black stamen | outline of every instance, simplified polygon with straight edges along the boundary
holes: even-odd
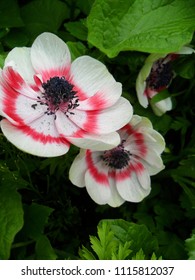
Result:
[[[115,148],[111,150],[105,151],[101,158],[105,163],[107,165],[112,168],[117,169],[121,169],[127,166],[128,166],[131,154],[130,151],[124,149],[123,145],[125,141],[126,140],[123,140],[120,145],[119,145]]]
[[[45,113],[49,115],[54,114],[59,109],[62,104],[66,105],[66,109],[64,113],[68,116],[67,113],[75,114],[73,112],[69,112],[69,110],[74,109],[79,106],[78,101],[79,103],[79,99],[77,97],[77,92],[73,90],[74,86],[67,81],[64,77],[58,78],[60,77],[51,77],[47,82],[42,84],[42,86],[44,90],[43,94],[43,98],[38,97],[39,101],[38,101],[40,105],[47,105],[48,107],[46,112]]]
[[[153,89],[157,90],[164,89],[168,87],[173,77],[173,74],[171,62],[164,62],[164,59],[159,59],[159,60],[155,62],[154,66],[152,67],[151,72],[147,79],[146,78],[147,87]]]

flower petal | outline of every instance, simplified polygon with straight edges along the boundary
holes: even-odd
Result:
[[[86,131],[90,133],[100,134],[104,134],[116,131],[117,130],[124,126],[127,122],[129,122],[132,116],[133,112],[132,106],[131,105],[128,100],[124,99],[126,98],[121,97],[114,105],[109,108],[103,110],[97,111],[99,110],[93,111],[87,111],[87,112],[79,110],[79,108],[74,110],[74,114],[69,116],[70,119],[81,128]]]
[[[71,68],[71,75],[70,80],[72,84],[74,84],[80,100],[84,100],[93,96],[99,92],[100,98],[103,94],[104,98],[104,107],[107,103],[114,104],[121,94],[122,93],[121,84],[115,81],[113,77],[108,71],[105,65],[99,61],[91,57],[87,56],[81,56],[73,61]],[[94,105],[89,100],[83,104],[88,105],[88,109],[89,107]],[[107,93],[107,98],[106,96]]]
[[[115,147],[120,143],[120,139],[119,134],[115,132],[107,134],[101,135],[97,135],[88,133],[84,131],[80,131],[79,134],[72,137],[67,136],[66,139],[71,143],[81,148],[86,149],[90,149],[93,151],[101,151],[111,149]]]
[[[161,116],[165,113],[167,112],[165,111],[170,111],[172,108],[172,102],[170,97],[169,97],[165,99],[160,101],[153,104],[152,102],[151,105],[151,106],[154,112],[157,116]]]
[[[174,52],[177,54],[190,54],[195,53],[195,50],[192,48],[187,46],[183,46],[178,52]]]
[[[43,80],[44,82],[51,78],[53,76],[66,76],[68,73],[70,66],[71,59],[69,50],[65,42],[55,35],[54,34],[45,32],[38,36],[34,42],[31,48],[31,58],[32,64],[36,72],[37,73],[42,74]]]
[[[0,107],[4,117],[6,117],[12,124],[17,125],[22,125],[27,124],[33,121],[43,115],[46,110],[46,106],[45,105],[41,105],[37,101],[27,97],[26,96],[19,93],[12,88],[0,77],[0,82],[1,96],[0,98],[1,102],[1,106]]]
[[[64,138],[56,137],[50,133],[42,133],[38,131],[32,126],[31,127],[27,126],[18,127],[13,125],[5,119],[1,121],[1,127],[2,131],[7,139],[18,148],[23,151],[37,156],[48,157],[53,157],[62,155],[66,153],[69,149],[70,144],[66,142]],[[40,126],[38,130],[44,130]],[[36,120],[34,126],[37,127]],[[41,122],[38,124],[41,125]]]
[[[123,170],[117,170],[116,173],[116,183],[117,189],[122,198],[127,201],[134,202],[139,202],[141,201],[150,193],[151,189],[149,188],[146,189],[142,187],[139,181],[135,172],[132,172],[130,168],[129,169]],[[124,176],[125,171],[128,175],[129,172],[129,176]]]
[[[56,127],[60,135],[64,136],[62,137],[72,136],[76,135],[79,131],[80,133],[80,128],[65,115],[62,111],[58,110],[56,113],[56,119],[55,121]]]
[[[85,187],[85,174],[87,169],[87,165],[85,157],[86,157],[86,150],[81,149],[79,154],[77,155],[72,164],[69,171],[69,178],[71,182],[75,185],[79,187]]]
[[[111,194],[110,198],[107,203],[109,205],[112,207],[118,207],[122,205],[125,201],[120,195],[117,190],[116,185],[115,179],[111,176],[109,176],[109,183]]]
[[[29,84],[34,84],[34,80],[33,77],[35,73],[31,61],[30,52],[30,48],[25,47],[15,48],[10,51],[7,56],[5,60],[5,67],[9,66],[13,67],[14,70],[18,72],[23,79]]]
[[[41,95],[38,92],[33,90],[25,81],[20,75],[19,73],[15,71],[12,67],[7,66],[7,67],[4,68],[2,73],[1,82],[2,84],[6,85],[6,83],[13,89],[21,94],[26,96],[35,100],[37,99],[37,95]]]
[[[107,203],[111,196],[111,191],[109,186],[108,173],[108,169],[101,161],[94,163],[90,153],[86,159],[87,161],[88,169],[86,173],[85,174],[85,180],[87,191],[92,199],[98,204],[102,205]]]

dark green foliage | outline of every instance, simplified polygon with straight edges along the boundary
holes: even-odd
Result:
[[[145,109],[139,105],[135,90],[135,83],[137,75],[145,60],[147,53],[159,51],[160,45],[163,51],[172,51],[184,44],[190,43],[194,28],[194,1],[188,1],[188,6],[184,0],[149,1],[89,0],[40,0],[24,1],[8,0],[0,2],[0,64],[1,68],[8,51],[17,46],[30,46],[37,35],[45,31],[49,31],[55,33],[68,43],[73,60],[82,55],[89,55],[105,63],[115,79],[123,84],[123,96],[131,101],[135,114],[148,117],[156,130],[164,136],[166,141],[166,149],[162,156],[166,168],[156,176],[151,177],[152,185],[152,193],[139,204],[127,203],[118,208],[114,209],[108,206],[98,206],[90,198],[85,190],[73,186],[68,179],[69,168],[78,151],[75,146],[65,155],[57,158],[44,159],[28,155],[18,150],[12,145],[0,133],[0,259],[158,259],[195,259],[195,251],[195,128],[194,124],[195,108],[195,87],[194,54],[181,56],[174,64],[174,70],[177,75],[168,90],[155,97],[152,102],[156,102],[168,95],[172,97],[174,104],[174,109],[161,117],[156,117],[150,108]],[[142,17],[139,21],[140,28],[135,41],[134,35],[135,29],[130,30],[127,40],[121,43],[125,36],[126,29],[122,35],[121,30],[127,25],[118,18],[113,19],[116,11],[109,8],[111,4],[117,9],[122,2],[120,15],[122,20],[125,5],[134,3],[134,10],[129,9],[127,16],[132,12],[135,18],[141,15],[138,8],[141,2],[147,3],[152,2],[156,8],[157,13],[152,9],[151,21],[147,23],[148,12],[149,7],[145,6]],[[172,8],[176,13],[171,26],[168,16],[163,18],[159,6],[164,3],[164,7],[173,3]],[[152,24],[156,18],[161,18],[162,28],[158,25],[153,31]],[[113,32],[118,32],[119,36],[113,36]],[[169,33],[164,32],[169,26]],[[152,32],[155,37],[151,40]],[[170,37],[170,31],[174,36]],[[134,26],[132,21],[130,27]],[[194,37],[191,44],[195,42]],[[107,7],[110,12],[109,17]]]

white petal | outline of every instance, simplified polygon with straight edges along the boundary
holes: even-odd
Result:
[[[105,165],[103,165],[101,161],[98,161],[93,167],[93,172],[90,172],[90,170],[87,170],[86,174],[85,172],[85,181],[87,190],[90,196],[96,203],[101,205],[106,204],[107,204],[111,196],[111,192],[108,179],[108,170]]]
[[[42,74],[42,75],[45,81],[46,80],[52,76],[60,76],[60,72],[62,76],[66,74],[67,74],[70,66],[71,59],[69,50],[65,42],[55,35],[54,34],[45,32],[38,36],[34,42],[31,49],[31,58],[32,64],[37,73]]]
[[[110,198],[107,203],[109,205],[112,207],[118,207],[122,205],[125,201],[120,195],[117,190],[116,186],[116,182],[115,179],[110,176],[109,177],[109,182],[111,194]]]
[[[139,158],[139,159],[147,169],[150,175],[154,175],[156,174],[165,168],[165,167],[161,158],[152,148],[148,148],[147,153],[143,158]]]
[[[174,52],[177,54],[190,54],[195,53],[195,50],[192,48],[187,46],[183,46],[178,52]]]
[[[157,116],[161,116],[165,113],[167,112],[165,111],[170,111],[172,108],[172,102],[170,97],[169,97],[165,99],[160,101],[153,104],[151,102],[151,106],[154,112]]]
[[[115,132],[107,134],[101,135],[96,135],[88,133],[87,133],[83,131],[81,135],[81,136],[70,137],[66,137],[67,140],[74,145],[84,149],[89,149],[95,151],[102,151],[114,148],[115,147],[120,143],[120,139],[119,134]]]
[[[131,105],[128,100],[125,99],[121,97],[116,104],[111,107],[110,108],[99,111],[83,111],[76,109],[74,110],[74,114],[69,116],[70,119],[78,126],[84,130],[90,133],[99,134],[105,134],[113,132],[119,129],[129,122],[132,116],[133,112],[132,106]]]
[[[149,103],[148,100],[148,98],[145,92],[146,88],[146,83],[144,78],[141,74],[143,73],[139,73],[137,78],[136,81],[136,89],[137,95],[140,105],[141,105],[145,108],[147,108]]]
[[[79,130],[80,132],[80,128],[71,121],[62,111],[58,110],[56,113],[56,118],[55,122],[57,130],[58,130],[59,134],[65,137],[70,136],[74,136]]]
[[[73,61],[71,68],[71,83],[75,85],[78,90],[79,99],[83,100],[88,98],[94,95],[99,92],[99,93],[104,94],[104,98],[108,98],[110,102],[115,102],[119,97],[122,93],[121,84],[116,82],[112,75],[109,73],[105,65],[99,61],[91,57],[87,56],[82,56]],[[112,100],[111,93],[113,96],[113,101]],[[109,95],[106,97],[106,93]]]
[[[29,153],[33,155],[45,157],[52,157],[59,156],[65,154],[69,150],[69,146],[70,146],[64,139],[60,138],[51,137],[50,135],[38,133],[34,130],[28,127],[22,126],[24,127],[18,127],[11,124],[11,123],[4,119],[4,120],[1,121],[1,128],[3,133],[10,142],[18,148],[23,151]]]
[[[113,83],[107,84],[98,91],[92,96],[87,99],[84,100],[79,102],[79,110],[99,110],[107,108],[115,104],[121,95],[122,90],[122,86],[120,83],[116,83],[115,80]]]
[[[22,48],[15,47],[17,48],[12,49],[9,53],[5,60],[5,67],[8,66],[14,67],[13,68],[14,70],[18,72],[25,81],[26,82],[30,84],[34,84],[34,80],[33,77],[35,73],[31,61],[30,52],[30,48],[24,47],[20,47]]]
[[[127,201],[132,202],[139,202],[143,200],[150,192],[151,191],[150,187],[146,189],[141,186],[139,181],[138,180],[137,175],[133,172],[132,171],[129,175],[129,176],[122,180],[118,180],[116,181],[117,189],[122,198]],[[117,171],[119,178],[120,176],[120,172],[123,172],[121,171]]]
[[[86,158],[86,151],[82,149],[81,149],[79,154],[77,155],[72,164],[69,171],[69,178],[71,182],[75,185],[79,187],[84,187],[85,185],[85,174],[87,169]]]

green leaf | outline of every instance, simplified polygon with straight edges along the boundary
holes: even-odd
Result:
[[[88,41],[110,57],[115,57],[121,51],[133,50],[152,53],[168,53],[177,51],[184,45],[191,41],[195,25],[195,4],[194,0],[189,0],[186,5],[186,0],[119,0],[96,0],[88,17],[87,23],[89,32]]]
[[[3,68],[5,59],[7,55],[8,54],[0,54],[0,68]]]
[[[97,255],[99,259],[110,260],[108,259],[117,260],[121,260],[130,259],[134,256],[136,258],[140,257],[142,259],[150,259],[154,251],[156,252],[158,249],[158,245],[157,240],[148,230],[145,225],[139,225],[122,220],[102,220],[98,225],[98,238],[94,236],[90,236],[91,245],[92,249]],[[93,259],[94,255],[87,249],[83,246],[79,253],[82,259]],[[141,256],[140,253],[142,250],[143,254]]]
[[[183,59],[178,60],[178,61],[175,68],[176,73],[183,78],[188,79],[193,79],[193,78],[195,75],[195,59],[194,61],[193,56],[190,56],[190,57]]]
[[[83,0],[85,1],[81,0],[77,0],[77,5],[84,14],[88,15],[93,4],[95,0]]]
[[[25,221],[23,229],[23,234],[35,240],[38,240],[41,235],[43,234],[45,225],[47,223],[49,215],[54,210],[48,207],[34,203],[33,204],[24,208],[24,219]]]
[[[37,240],[35,248],[36,255],[36,259],[41,260],[56,260],[57,258],[57,256],[54,250],[51,245],[49,240],[45,235],[41,235]]]
[[[22,31],[18,30],[12,30],[11,33],[10,31],[6,37],[4,37],[4,42],[8,47],[12,49],[12,48],[17,47],[22,47],[27,45],[29,40],[27,36]]]
[[[86,54],[87,50],[87,48],[80,42],[67,42],[67,44],[71,53],[71,57],[72,61],[76,59],[78,57]]]
[[[17,191],[20,186],[21,182],[17,174],[11,172],[4,166],[0,164],[0,259],[8,259],[10,255],[11,246],[14,239],[15,235],[19,232],[23,225],[23,210],[22,206],[21,197]],[[22,183],[23,185],[23,180]]]
[[[99,239],[96,237],[91,236],[90,239],[92,246],[93,249],[97,255],[100,260],[103,260],[110,259],[112,252],[113,252],[116,250],[117,242],[114,238],[113,232],[111,231],[109,226],[107,223],[103,223],[98,226],[98,233]]]
[[[4,1],[0,1],[0,27],[18,27],[23,26],[23,22],[20,16],[20,13],[18,5],[16,0],[8,0]]]
[[[191,260],[195,260],[195,233],[193,233],[190,238],[189,238],[185,240],[186,250],[187,248],[189,258],[187,259]]]
[[[151,104],[154,104],[165,99],[172,96],[170,94],[168,91],[169,90],[164,90],[160,92],[153,97],[152,98],[150,101]]]
[[[69,22],[64,24],[64,25],[66,28],[71,34],[72,35],[80,40],[87,41],[87,33],[88,31],[86,26],[84,20],[80,20],[82,21],[73,22]]]
[[[23,7],[21,9],[21,13],[23,20],[25,24],[25,30],[28,35],[30,35],[32,41],[37,35],[38,35],[43,32],[47,31],[51,32],[56,33],[63,21],[69,17],[69,10],[66,5],[66,4],[60,1],[56,0],[38,0],[30,2]]]

